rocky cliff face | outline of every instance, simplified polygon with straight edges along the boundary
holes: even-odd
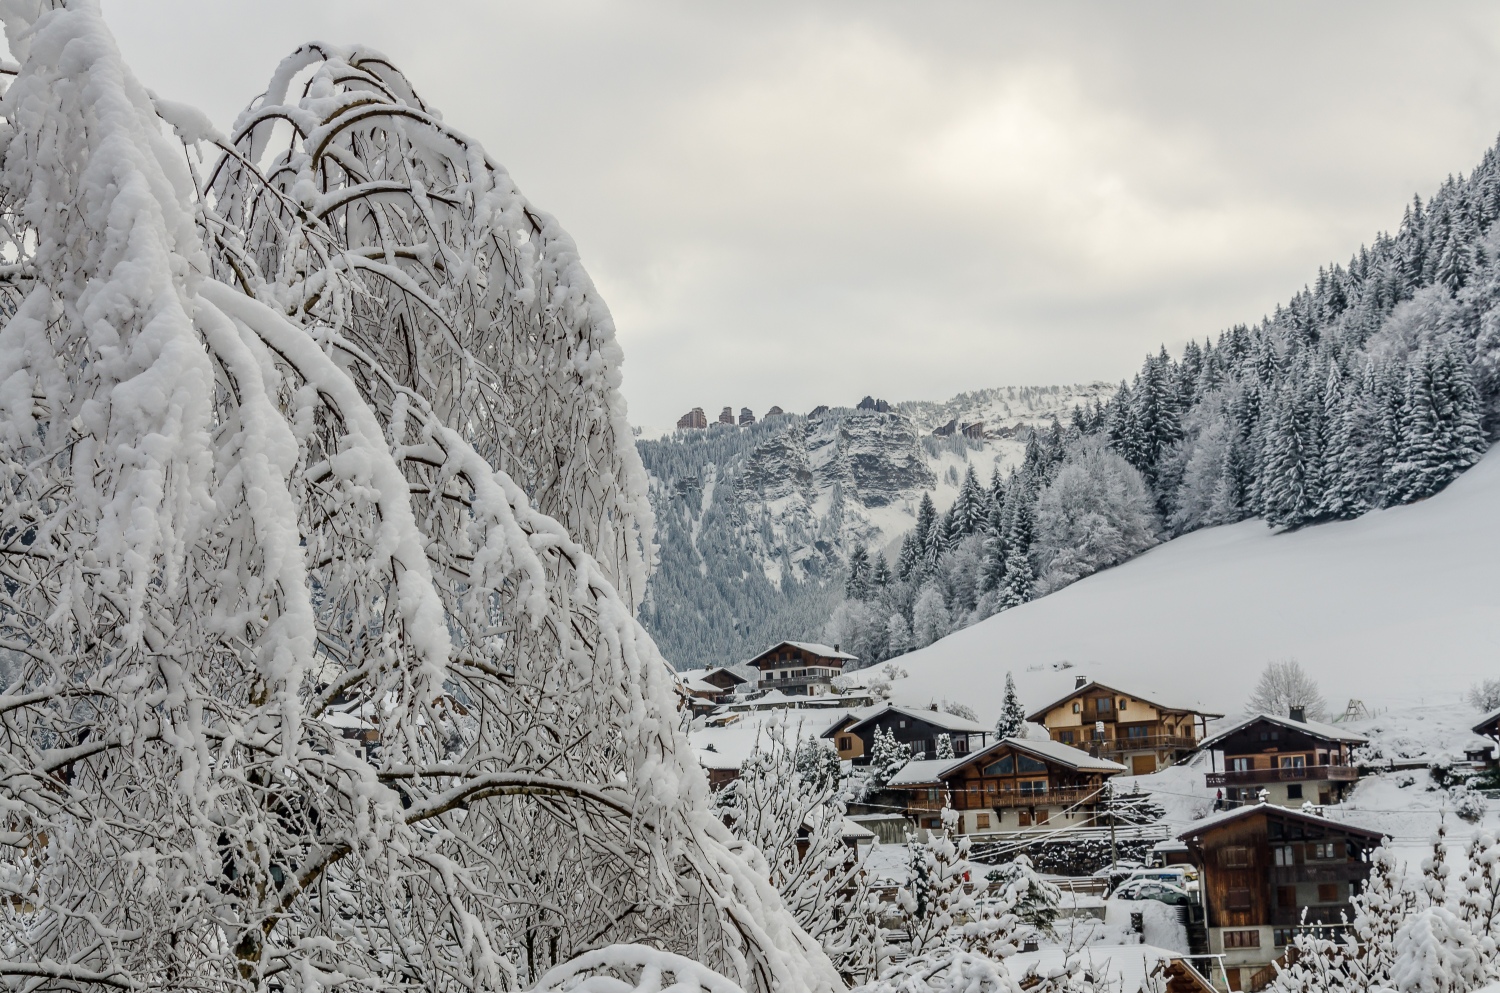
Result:
[[[736,663],[782,638],[816,638],[841,594],[845,562],[856,542],[894,556],[894,547],[913,524],[922,493],[929,491],[940,510],[951,503],[968,464],[987,482],[992,471],[1019,462],[1030,428],[1047,426],[1055,415],[1066,422],[1073,405],[1107,398],[1113,389],[1103,384],[1063,387],[1013,387],[961,395],[945,403],[888,403],[870,400],[856,408],[817,408],[810,415],[779,414],[756,423],[719,423],[637,443],[649,474],[659,528],[660,561],[642,617],[668,658],[680,667]],[[983,422],[982,437],[933,433],[955,419],[960,424]]]

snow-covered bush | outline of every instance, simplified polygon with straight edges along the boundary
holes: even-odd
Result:
[[[986,877],[990,884],[990,893],[999,899],[1014,912],[1021,922],[1047,934],[1053,933],[1061,901],[1061,891],[1036,872],[1029,857],[1019,853],[1010,861],[990,871]]]
[[[226,138],[188,107],[156,103],[128,70],[92,2],[18,3],[1,10],[17,68],[5,94],[0,360],[0,641],[17,656],[0,713],[4,842],[18,871],[0,879],[0,977],[58,988],[516,989],[582,950],[648,938],[752,989],[834,989],[840,981],[826,955],[800,931],[754,857],[720,824],[679,727],[669,669],[632,615],[643,591],[652,520],[625,413],[613,326],[566,233],[529,203],[472,139],[447,125],[381,55],[310,45],[290,56]]]

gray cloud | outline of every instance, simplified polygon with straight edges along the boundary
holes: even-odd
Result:
[[[470,3],[105,0],[105,10],[140,76],[163,95],[197,103],[226,127],[284,54],[306,39],[366,43],[388,52],[453,124],[478,137],[532,198],[572,231],[615,314],[627,355],[626,388],[637,423],[666,427],[687,407],[848,404],[867,392],[894,398],[936,398],[985,385],[1123,377],[1146,351],[1257,318],[1333,261],[1398,222],[1404,201],[1475,163],[1500,129],[1500,9],[1486,4],[1293,4],[689,3],[556,0],[547,4]]]

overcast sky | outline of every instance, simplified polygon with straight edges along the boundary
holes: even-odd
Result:
[[[102,0],[135,71],[161,95],[197,104],[224,128],[300,41],[361,42],[386,51],[452,124],[480,139],[532,200],[571,231],[618,324],[633,421],[668,428],[684,410],[853,403],[867,393],[891,399],[939,399],[984,386],[1118,379],[1133,372],[1145,352],[1258,318],[1314,276],[1319,263],[1345,259],[1378,230],[1394,228],[1411,193],[1430,194],[1447,174],[1470,170],[1500,129],[1500,4],[1100,4],[713,2],[320,2],[316,0]]]

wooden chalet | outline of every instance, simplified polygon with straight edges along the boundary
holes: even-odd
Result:
[[[832,679],[841,674],[846,662],[857,661],[856,657],[840,651],[837,645],[831,647],[819,644],[783,641],[750,660],[748,664],[760,671],[759,686],[767,690],[778,690],[788,696],[829,694],[833,692]]]
[[[1332,725],[1304,720],[1301,709],[1293,708],[1291,717],[1263,714],[1250,717],[1202,742],[1201,749],[1224,755],[1224,770],[1206,774],[1206,786],[1223,790],[1227,804],[1256,803],[1264,790],[1268,802],[1296,808],[1308,801],[1324,805],[1337,802],[1358,776],[1352,757],[1353,749],[1366,743],[1367,739]]]
[[[1262,989],[1275,975],[1274,965],[1299,931],[1313,929],[1329,934],[1343,929],[1353,914],[1349,899],[1370,873],[1369,855],[1382,841],[1380,833],[1312,814],[1261,803],[1220,813],[1201,821],[1178,837],[1188,846],[1191,861],[1198,867],[1204,915],[1201,923],[1188,926],[1193,954],[1221,956],[1231,990],[1252,991]]]
[[[1045,726],[1053,740],[1088,751],[1093,756],[1123,763],[1133,775],[1149,774],[1174,763],[1196,750],[1201,740],[1207,736],[1207,722],[1224,716],[1189,708],[1173,707],[1079,676],[1072,691],[1029,715],[1028,720]]]
[[[1048,740],[1007,738],[964,757],[912,761],[890,780],[889,790],[906,794],[907,816],[923,829],[939,827],[939,813],[946,803],[960,814],[959,831],[966,834],[1044,830],[1090,825],[1104,793],[1104,780],[1126,771],[1122,764],[1094,757],[1077,748]]]
[[[711,669],[684,670],[676,674],[679,691],[685,698],[685,702],[695,715],[707,713],[731,701],[737,689],[750,683],[749,679],[729,669],[720,667]]]
[[[868,763],[877,729],[891,734],[897,742],[909,745],[913,759],[936,756],[939,736],[948,735],[956,757],[967,755],[985,746],[994,735],[993,729],[968,719],[933,708],[927,710],[890,704],[886,704],[847,712],[839,717],[820,736],[832,740],[840,758],[861,765]]]
[[[1471,729],[1475,734],[1493,741],[1500,741],[1500,709],[1489,714]],[[1467,756],[1472,760],[1492,764],[1497,757],[1496,751],[1493,745],[1482,750],[1474,749]]]

